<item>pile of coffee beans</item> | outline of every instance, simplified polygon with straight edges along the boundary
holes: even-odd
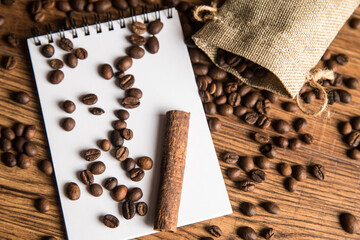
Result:
[[[350,121],[340,122],[338,127],[339,131],[343,136],[344,141],[347,143],[350,148],[347,152],[348,157],[355,160],[360,160],[360,116],[355,116],[357,117],[353,117]]]

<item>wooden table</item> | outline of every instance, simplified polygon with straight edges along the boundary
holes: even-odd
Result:
[[[352,235],[344,232],[341,228],[338,217],[342,211],[351,212],[360,219],[360,185],[359,162],[346,158],[347,147],[337,129],[338,123],[360,114],[360,90],[350,90],[353,101],[349,104],[335,104],[329,107],[330,116],[308,117],[308,130],[315,138],[314,144],[304,146],[299,150],[282,149],[278,151],[278,156],[272,160],[272,168],[266,171],[267,179],[263,184],[258,184],[256,190],[251,193],[241,192],[236,184],[228,179],[226,171],[230,165],[219,160],[221,166],[234,213],[230,215],[179,228],[178,233],[157,233],[140,239],[197,239],[210,236],[205,228],[213,223],[221,227],[224,235],[221,239],[237,239],[237,228],[244,226],[250,226],[258,232],[263,228],[272,227],[276,232],[276,239],[330,239],[334,240],[345,239],[359,239],[360,235]],[[46,136],[25,39],[30,37],[30,27],[36,26],[43,30],[44,24],[35,24],[27,10],[28,0],[18,0],[11,8],[0,4],[0,15],[4,15],[6,23],[0,29],[0,56],[13,55],[19,59],[17,68],[11,71],[0,69],[0,126],[11,126],[17,121],[38,126],[39,131],[34,139],[39,148],[39,154],[33,159],[32,166],[26,170],[16,167],[10,168],[0,163],[0,239],[42,239],[46,236],[55,236],[59,239],[66,238],[64,223],[54,176],[48,177],[39,170],[37,163],[41,160],[50,158]],[[219,158],[224,151],[234,151],[240,154],[251,156],[259,155],[258,145],[248,136],[259,129],[245,124],[236,118],[218,116],[223,124],[221,130],[212,134]],[[350,29],[346,23],[329,48],[332,53],[346,53],[350,60],[347,65],[339,69],[340,73],[360,79],[360,31]],[[317,163],[324,165],[327,171],[326,181],[320,181],[310,176],[305,182],[299,182],[298,190],[292,194],[286,191],[283,185],[284,178],[276,170],[276,164],[282,162],[307,165]],[[277,201],[281,208],[281,215],[271,215],[258,206],[256,216],[249,218],[239,212],[240,202],[247,201],[257,204],[265,200]],[[34,200],[40,197],[47,197],[51,203],[51,210],[45,214],[39,213],[34,206]],[[12,92],[21,90],[30,93],[31,101],[26,105],[21,105],[11,100]],[[302,114],[285,113],[277,103],[270,116],[291,121]],[[66,15],[54,9],[46,14],[46,22],[57,26],[57,21]],[[21,43],[19,48],[10,47],[3,38],[9,33],[13,33],[20,37]],[[360,18],[360,7],[353,15]],[[278,135],[272,130],[266,131],[273,135]],[[196,4],[202,1],[191,1]],[[287,136],[295,136],[294,132]],[[80,15],[74,14],[79,19]]]

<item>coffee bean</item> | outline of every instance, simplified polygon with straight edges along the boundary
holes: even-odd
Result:
[[[233,114],[238,117],[241,117],[247,113],[247,108],[242,106],[237,106],[239,107],[235,107],[233,110]],[[226,98],[224,95],[225,99],[226,99]]]
[[[145,33],[146,31],[146,25],[144,23],[136,21],[136,22],[133,23],[130,27],[131,31],[135,33],[136,34],[140,34],[138,35]]]
[[[271,119],[270,119],[265,115],[260,115],[257,122],[257,126],[263,129],[267,129],[271,124]]]
[[[60,70],[57,69],[57,70],[52,71],[49,76],[49,81],[53,84],[59,84],[64,78],[64,73]]]
[[[240,95],[242,97],[248,94],[252,89],[249,85],[244,84],[242,85],[238,88],[238,92]]]
[[[338,54],[335,58],[336,62],[340,65],[346,65],[348,62],[348,56],[347,56],[344,54]]]
[[[80,189],[77,184],[72,182],[72,183],[67,184],[66,190],[66,194],[70,200],[78,200],[80,198],[81,192],[80,194]]]
[[[255,182],[260,183],[266,180],[266,175],[264,171],[263,173],[263,171],[259,169],[255,169],[250,172],[250,178]]]
[[[350,103],[352,100],[352,98],[351,94],[347,91],[346,90],[338,89],[337,92],[339,94],[340,100],[342,103]]]
[[[0,139],[0,149],[5,152],[10,151],[11,149],[11,141],[9,139],[2,137]]]
[[[1,133],[2,137],[4,137],[9,140],[10,140],[10,141],[15,139],[16,135],[14,131],[10,128],[9,127],[5,127],[1,129]]]
[[[295,179],[299,181],[304,181],[307,177],[307,173],[306,168],[301,165],[297,165],[292,168],[292,174]]]
[[[125,201],[122,205],[122,209],[123,217],[128,220],[133,218],[135,215],[135,206],[134,202],[133,202],[129,200]]]
[[[98,97],[94,94],[90,93],[92,94],[87,94],[83,96],[82,97],[81,99],[84,104],[88,105],[92,105],[96,103],[97,103],[98,99]]]
[[[122,162],[123,161],[128,158],[129,154],[129,151],[127,147],[123,146],[120,147],[116,150],[115,155],[116,159]]]
[[[118,10],[125,10],[129,7],[127,1],[125,0],[112,0],[112,3],[113,7],[117,9]]]
[[[341,213],[339,217],[340,218],[340,222],[343,229],[347,232],[353,234],[355,234],[359,232],[359,224],[356,218],[353,214],[349,213]]]
[[[270,161],[265,157],[263,156],[258,156],[254,158],[254,161],[257,166],[262,169],[269,169],[271,165]]]
[[[41,11],[37,13],[33,16],[35,22],[40,23],[41,23],[45,20],[46,16],[44,12],[42,11]]]
[[[253,182],[246,180],[242,181],[239,184],[239,186],[242,191],[249,192],[253,192],[255,188],[255,184]]]
[[[11,56],[7,56],[5,57],[4,58],[3,63],[3,67],[7,70],[11,70],[15,68],[17,64],[17,59],[15,57]]]
[[[258,100],[255,107],[258,112],[258,113],[263,114],[269,114],[271,110],[271,104],[270,100],[266,99],[264,100]]]
[[[33,157],[33,156],[37,155],[38,152],[37,147],[34,143],[30,142],[26,142],[25,144],[24,142],[24,151],[28,156]]]
[[[121,109],[116,112],[116,116],[121,120],[127,120],[130,116],[129,112],[127,110]]]
[[[89,191],[93,196],[97,197],[101,196],[103,192],[103,187],[102,189],[101,185],[94,183],[96,184],[91,184],[89,187]]]
[[[117,185],[118,184],[118,180],[114,177],[109,177],[111,178],[107,178],[104,184],[105,189],[106,189],[110,191],[114,189]]]
[[[216,113],[216,105],[212,102],[206,102],[208,103],[204,103],[203,108],[204,106],[204,110],[206,114],[212,115]]]
[[[360,151],[358,149],[354,148],[349,150],[348,151],[348,156],[353,159],[356,160],[360,160]]]
[[[290,176],[292,173],[292,169],[290,165],[286,163],[280,163],[277,168],[280,174],[284,176]]]
[[[55,52],[55,51],[54,47],[50,44],[48,44],[44,45],[41,49],[41,53],[44,55],[42,56],[49,58],[53,56]]]
[[[286,102],[282,105],[284,110],[290,112],[297,112],[298,110],[298,106],[293,102]]]
[[[262,95],[272,103],[274,104],[275,103],[279,100],[279,95],[276,94],[266,90],[262,90],[264,91],[261,91]]]
[[[136,163],[134,159],[132,158],[129,158],[125,159],[122,163],[123,169],[128,172],[129,172],[135,168],[136,167]]]
[[[145,54],[145,53],[144,49],[138,46],[133,46],[128,49],[128,55],[133,58],[135,59],[139,59],[143,57]]]
[[[94,11],[97,13],[102,13],[106,12],[111,8],[112,4],[110,0],[101,0],[94,3]]]
[[[264,236],[266,240],[270,240],[274,239],[275,234],[273,228],[269,228],[264,231]]]
[[[120,133],[122,137],[126,140],[131,140],[133,137],[133,131],[130,129],[125,128],[121,130],[120,129]]]
[[[248,93],[244,96],[244,98],[242,102],[244,106],[250,108],[254,107],[258,100],[259,96],[260,95],[256,92],[253,91]]]
[[[103,162],[99,161],[97,162],[95,162],[91,165],[90,170],[94,175],[99,175],[105,172],[106,168],[105,164]]]
[[[119,87],[124,90],[126,90],[130,89],[133,85],[135,81],[135,79],[133,75],[129,74],[126,75],[119,79]]]
[[[121,136],[120,132],[116,130],[115,130],[111,132],[111,141],[112,143],[115,147],[119,147],[123,145],[124,141],[124,140]]]
[[[341,74],[335,73],[335,77],[333,83],[332,81],[332,86],[341,86],[343,83],[343,75]]]
[[[353,118],[352,118],[350,122],[353,129],[356,130],[360,130],[360,117],[355,117]]]
[[[223,95],[223,86],[221,82],[217,81],[216,80],[213,84],[212,82],[212,86],[214,83],[216,87],[216,90],[213,95],[215,97],[219,97]]]
[[[39,166],[40,170],[48,176],[52,175],[53,171],[53,167],[51,162],[48,160],[42,160],[39,164]]]
[[[313,170],[313,174],[317,179],[321,180],[325,180],[325,176],[326,174],[325,169],[322,165],[318,164],[315,164],[312,169]]]
[[[88,57],[88,53],[86,49],[82,48],[77,48],[75,51],[75,55],[78,59],[83,60],[87,58]]]
[[[276,203],[269,201],[262,203],[263,208],[270,213],[275,214],[280,214],[280,210],[279,206]]]
[[[336,90],[331,90],[331,91],[327,93],[328,97],[328,104],[333,105],[331,104],[338,103],[340,102],[340,96],[338,91]]]
[[[110,150],[111,144],[112,143],[108,140],[106,139],[102,139],[104,140],[101,140],[100,145],[101,150],[106,151],[106,152]]]
[[[26,125],[25,125],[22,123],[19,122],[14,125],[14,129],[13,130],[16,136],[21,136],[23,135],[25,131]]]
[[[245,215],[251,217],[256,215],[256,206],[253,204],[249,202],[243,202],[242,204],[241,202],[240,208],[241,212]]]
[[[134,97],[140,99],[142,98],[143,94],[141,90],[137,88],[131,88],[127,90],[126,91],[126,96]]]
[[[345,81],[346,88],[347,87],[351,89],[356,89],[359,87],[359,83],[358,80],[352,77],[351,78],[347,78]]]
[[[36,208],[37,208],[39,212],[44,213],[48,212],[50,209],[50,202],[46,199],[45,198],[41,198],[36,200]]]
[[[108,214],[103,217],[103,221],[104,225],[110,228],[116,228],[118,227],[120,223],[118,219],[115,216]]]
[[[134,188],[130,190],[129,191],[127,195],[127,199],[133,202],[135,202],[139,200],[143,197],[143,193],[141,189],[137,187]]]
[[[259,132],[256,132],[254,135],[254,140],[259,143],[261,144],[265,144],[269,142],[270,140],[270,138],[268,134]]]
[[[148,207],[146,203],[144,202],[140,202],[138,203],[137,204],[136,209],[137,213],[141,216],[145,216],[146,215],[148,211]]]
[[[335,73],[338,69],[338,65],[336,61],[335,60],[331,60],[331,59],[325,62],[325,66],[330,70],[333,70]]]
[[[240,237],[245,240],[255,240],[257,239],[257,235],[255,231],[252,228],[248,227],[242,227],[238,229],[238,233],[239,237]]]
[[[295,192],[297,188],[297,182],[294,178],[290,177],[288,177],[287,179],[286,177],[284,184],[286,189],[290,192]]]
[[[208,227],[208,230],[210,234],[218,238],[222,236],[222,230],[216,225],[212,225]]]
[[[70,2],[73,9],[80,12],[84,10],[86,3],[86,1],[82,0],[74,0],[70,1]]]
[[[246,172],[247,172],[251,171],[254,167],[254,165],[253,158],[252,158],[248,156],[244,157],[241,157],[238,162],[239,167],[245,171]]]
[[[76,54],[70,53],[66,55],[66,59],[65,61],[67,65],[71,68],[75,68],[76,67],[78,63],[78,58],[74,55]]]
[[[74,104],[75,103],[69,100],[67,100],[63,102],[62,106],[65,112],[69,113],[73,113],[76,109],[76,105]]]
[[[242,77],[245,78],[249,79],[253,78],[254,74],[254,71],[252,69],[248,68],[246,68],[241,74]]]
[[[237,153],[232,152],[228,152],[224,154],[223,161],[230,164],[235,164],[237,163],[239,159],[239,155],[235,154]]]
[[[324,61],[326,61],[330,59],[331,59],[332,56],[330,51],[327,49],[323,55],[321,59]]]
[[[269,143],[260,147],[260,152],[267,157],[272,159],[276,157],[277,153],[273,145]]]
[[[154,54],[158,52],[159,50],[159,43],[158,39],[154,36],[152,36],[148,38],[145,46],[148,52],[152,54]]]
[[[80,172],[80,179],[85,185],[89,185],[93,183],[94,181],[94,177],[91,171],[87,170],[84,170]]]
[[[288,122],[284,120],[278,120],[277,122],[276,120],[275,129],[276,131],[282,134],[288,133],[290,130],[290,126]]]
[[[293,127],[296,132],[300,132],[304,131],[307,125],[307,123],[306,119],[302,118],[298,118],[294,121],[293,126]]]
[[[116,68],[123,72],[124,72],[129,69],[130,69],[133,63],[133,61],[131,57],[127,56],[120,58],[116,65]]]
[[[33,125],[29,125],[27,126],[26,127],[24,131],[23,136],[26,140],[31,140],[35,135],[37,131],[35,126]]]
[[[68,52],[71,52],[73,49],[73,44],[71,40],[67,38],[61,38],[61,40],[59,42],[59,47],[64,50]]]
[[[289,143],[288,139],[282,136],[277,137],[275,138],[275,142],[277,146],[283,148],[287,148],[289,144]]]
[[[105,111],[101,108],[95,107],[91,107],[93,108],[89,108],[89,112],[94,115],[101,115],[105,113]]]
[[[62,60],[58,59],[53,59],[49,61],[49,64],[51,68],[56,69],[54,70],[60,69],[64,67],[64,62]]]
[[[57,1],[56,4],[56,8],[61,11],[64,12],[68,12],[72,10],[72,8],[69,2],[67,1]]]
[[[234,181],[238,181],[241,177],[241,170],[237,168],[230,168],[228,169],[227,170],[227,174],[230,180]]]
[[[163,24],[160,20],[157,20],[150,22],[148,26],[147,25],[147,30],[149,34],[154,35],[158,34],[162,29],[163,28]]]
[[[86,150],[84,154],[85,160],[89,161],[93,161],[97,159],[101,156],[101,154],[100,150],[96,149],[89,149],[87,150]]]
[[[355,17],[352,17],[349,22],[350,27],[353,29],[360,29],[360,19]]]
[[[23,153],[24,151],[24,144],[27,142],[26,139],[20,136],[21,137],[16,137],[13,141],[13,145],[15,150],[19,153]]]
[[[22,153],[18,156],[17,163],[17,164],[20,168],[25,169],[29,168],[31,164],[31,162],[30,158],[26,155]]]
[[[134,34],[130,36],[129,39],[130,43],[132,43],[134,45],[139,46],[143,46],[145,45],[147,41],[145,37],[144,39],[144,37],[137,34]]]
[[[211,118],[208,123],[210,131],[212,132],[219,131],[222,125],[221,121],[217,118]]]
[[[339,125],[339,130],[342,135],[347,135],[351,133],[352,131],[352,127],[350,123],[351,122],[341,122]]]
[[[313,136],[310,134],[306,133],[306,134],[301,135],[301,140],[307,144],[312,144],[313,142]]]
[[[289,147],[291,150],[295,150],[299,149],[302,145],[301,141],[297,138],[293,138],[289,140]]]
[[[233,107],[238,107],[240,105],[241,99],[240,95],[238,93],[234,92],[232,93],[228,96],[228,101],[229,105],[231,105]]]
[[[6,166],[10,167],[14,167],[16,164],[17,163],[16,158],[14,154],[10,152],[6,152],[2,154],[2,160]]]
[[[313,91],[309,91],[307,92],[306,92],[302,94],[301,93],[301,97],[305,103],[309,104],[315,100],[316,96],[314,92]]]
[[[72,131],[74,128],[76,124],[74,119],[69,117],[68,118],[64,118],[61,124],[62,128],[66,131]]]
[[[360,141],[360,133],[359,131],[355,131],[353,132],[349,135],[347,139],[348,141],[349,146],[353,147],[357,147],[359,145]]]
[[[153,165],[153,160],[149,157],[143,156],[145,157],[142,157],[138,158],[137,163],[137,165],[141,168],[145,170],[149,170],[152,169]]]
[[[254,125],[257,121],[259,117],[259,115],[255,112],[247,112],[244,116],[244,121],[249,124],[252,125]]]
[[[218,110],[220,114],[224,116],[228,116],[232,114],[233,112],[233,107],[231,105],[227,104],[223,104],[221,105],[220,105]]]
[[[236,82],[228,82],[224,87],[224,91],[226,94],[230,94],[237,91],[238,85],[238,83]]]
[[[199,64],[201,63],[193,65],[193,69],[195,74],[198,76],[200,76],[207,75],[207,74],[209,70],[209,66],[205,64]]]
[[[134,168],[134,169],[130,171],[130,176],[131,180],[137,182],[142,180],[145,174],[144,170],[140,168]]]
[[[26,92],[22,92],[23,91],[19,92],[16,92],[14,98],[15,101],[21,104],[26,104],[30,101],[30,97]]]
[[[120,130],[126,128],[127,126],[126,122],[122,120],[118,120],[114,122],[114,129],[116,130]]]
[[[190,57],[192,63],[199,63],[202,57],[203,53],[198,49],[189,49],[189,53]]]
[[[4,25],[5,23],[5,18],[4,17],[0,15],[0,27]]]
[[[130,109],[137,108],[140,104],[140,100],[138,98],[132,97],[126,97],[122,99],[121,104],[124,108]]]
[[[108,80],[112,78],[114,74],[111,65],[107,64],[103,64],[101,67],[100,72],[100,74],[103,78]]]
[[[30,6],[30,12],[33,16],[34,15],[38,13],[42,10],[42,1],[40,0],[36,0],[32,2]]]

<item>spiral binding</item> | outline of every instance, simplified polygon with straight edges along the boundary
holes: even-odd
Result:
[[[109,31],[110,31],[114,30],[112,16],[111,12],[108,12],[107,15],[107,20]]]
[[[143,8],[142,6],[142,11],[144,18],[144,23],[149,23],[148,13],[148,9],[145,5]]]
[[[132,21],[132,23],[137,22],[136,13],[136,9],[132,7],[130,9],[130,13]]]
[[[31,30],[33,38],[34,41],[36,46],[37,46],[41,45],[41,41],[39,39],[39,35],[40,35],[39,31],[36,27],[32,27]]]
[[[120,28],[125,28],[126,26],[124,15],[124,11],[122,10],[118,12],[120,13],[119,14],[120,18],[119,17],[120,24]]]
[[[45,27],[46,34],[48,39],[48,43],[52,43],[54,42],[53,40],[52,33],[52,29],[50,24],[46,24]]]
[[[76,23],[75,19],[72,19],[70,20],[71,32],[74,39],[78,37]]]
[[[87,17],[82,17],[82,26],[84,30],[85,36],[91,35],[90,34],[89,28],[88,21]]]
[[[156,20],[161,20],[161,17],[159,4],[155,4],[157,5],[154,5],[154,9],[155,17]]]

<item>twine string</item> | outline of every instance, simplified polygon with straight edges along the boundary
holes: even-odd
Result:
[[[194,14],[193,14],[196,21],[203,22],[210,20],[216,20],[220,19],[217,16],[217,10],[218,10],[216,1],[211,2],[211,6],[203,5],[197,6],[194,10]]]

